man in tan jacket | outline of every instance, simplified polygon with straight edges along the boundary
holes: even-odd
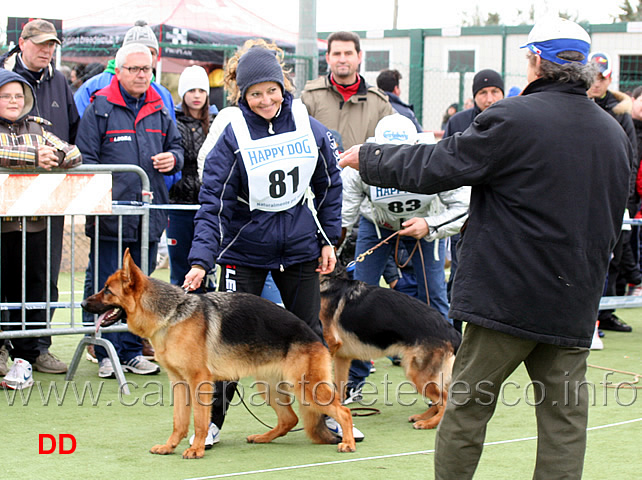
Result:
[[[370,137],[374,136],[375,127],[381,118],[395,113],[385,94],[375,86],[370,86],[358,72],[364,55],[360,48],[360,38],[356,33],[341,31],[330,34],[328,38],[328,48],[326,59],[330,72],[327,76],[310,81],[306,85],[301,97],[310,114],[328,128],[341,134],[342,149],[347,149],[354,145],[363,143]]]

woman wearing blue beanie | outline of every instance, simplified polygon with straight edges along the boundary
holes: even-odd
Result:
[[[321,340],[319,273],[331,273],[336,263],[334,247],[340,237],[341,197],[342,189],[336,143],[326,127],[308,115],[306,107],[292,96],[292,85],[283,66],[283,52],[277,47],[262,40],[250,40],[226,65],[225,84],[230,102],[239,106],[214,147],[206,157],[199,200],[202,205],[195,218],[195,233],[189,258],[192,267],[186,276],[184,286],[192,290],[199,287],[206,272],[216,264],[221,264],[220,289],[260,295],[268,272],[272,274],[286,308],[307,323]],[[218,429],[222,426],[226,409],[234,394],[235,382],[218,382],[216,389],[210,431],[214,443],[218,442]]]

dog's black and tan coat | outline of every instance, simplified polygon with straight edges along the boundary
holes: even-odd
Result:
[[[432,405],[424,414],[414,415],[409,418],[417,429],[436,428],[444,413],[455,353],[461,342],[461,336],[438,311],[417,299],[391,289],[368,285],[362,282],[344,278],[339,273],[321,277],[321,318],[325,339],[334,358],[335,366],[335,381],[343,395],[352,359],[366,360],[386,356],[402,355],[401,364],[407,377],[422,395],[432,401]]]
[[[188,432],[192,404],[194,411],[195,438],[192,446],[183,452],[183,458],[201,458],[204,454],[204,444],[210,421],[210,410],[213,381],[237,379],[251,375],[258,381],[259,388],[277,414],[278,420],[276,427],[266,433],[246,437],[249,443],[266,443],[289,432],[299,421],[291,406],[292,394],[298,398],[305,431],[314,443],[336,443],[340,441],[325,427],[324,414],[336,419],[343,429],[343,438],[337,447],[340,452],[355,452],[350,411],[342,405],[332,382],[330,353],[310,328],[293,314],[271,302],[250,294],[234,293],[210,293],[203,295],[186,294],[181,288],[144,275],[126,251],[122,268],[109,277],[103,289],[81,303],[84,309],[100,315],[99,322],[105,327],[126,316],[129,330],[139,336],[150,339],[159,362],[167,370],[174,392],[173,432],[166,443],[152,447],[151,453],[171,454]]]

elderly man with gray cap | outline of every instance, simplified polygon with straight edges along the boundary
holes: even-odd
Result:
[[[17,46],[0,57],[0,67],[14,72],[24,77],[34,90],[35,101],[29,115],[41,117],[50,122],[44,128],[67,143],[74,144],[80,118],[74,102],[72,93],[66,79],[62,73],[56,70],[53,59],[56,49],[61,43],[55,27],[51,22],[41,19],[34,19],[24,25]],[[51,236],[49,240],[51,247],[50,301],[55,302],[59,299],[57,285],[62,253],[64,222],[64,216],[51,216]],[[45,373],[61,374],[67,372],[67,365],[48,351],[52,343],[51,337],[39,337],[38,342],[39,356],[33,366],[35,370]]]
[[[610,255],[619,235],[627,197],[632,147],[625,132],[613,118],[585,95],[595,77],[594,67],[587,63],[591,38],[579,24],[555,17],[537,22],[528,36],[526,73],[529,83],[521,95],[495,104],[479,114],[469,128],[434,145],[397,146],[369,144],[354,147],[343,154],[339,165],[358,168],[365,183],[429,194],[471,184],[470,215],[459,245],[460,262],[452,293],[450,317],[468,322],[453,368],[447,408],[436,437],[435,479],[472,479],[481,455],[487,426],[500,400],[502,384],[523,362],[533,385],[538,437],[534,479],[581,479],[584,460],[589,399],[585,381],[588,354]]]
[[[116,59],[110,59],[105,70],[84,82],[76,91],[74,98],[79,114],[82,116],[89,105],[92,97],[98,91],[109,86],[116,73]],[[152,68],[155,68],[158,57],[160,51],[158,41],[151,27],[143,20],[138,20],[126,33],[123,40],[122,46],[130,44],[140,44],[145,46],[149,49],[152,59]],[[176,123],[175,107],[172,96],[169,90],[159,83],[155,82],[152,69],[152,78],[151,87],[160,95],[162,102],[171,118]],[[87,269],[84,290],[85,297],[94,294],[93,273]],[[168,191],[181,177],[181,171],[174,175],[163,177]],[[145,355],[153,357],[154,353],[150,343],[145,340]],[[93,323],[93,316],[83,310],[83,318],[85,323]]]

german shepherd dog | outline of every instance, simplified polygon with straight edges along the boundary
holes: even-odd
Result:
[[[422,395],[432,401],[432,405],[426,412],[408,417],[415,429],[432,429],[438,425],[444,413],[455,353],[461,342],[461,336],[439,312],[422,301],[391,289],[368,285],[363,282],[350,279],[338,268],[336,273],[321,276],[321,318],[325,339],[334,358],[335,366],[335,380],[343,396],[352,359],[366,360],[386,356],[402,355],[401,365],[407,377]]]
[[[291,406],[293,395],[298,398],[305,431],[314,443],[338,443],[338,452],[355,452],[351,413],[341,402],[332,382],[330,353],[313,331],[295,315],[269,301],[252,294],[215,292],[201,295],[187,294],[179,287],[144,275],[134,262],[127,249],[124,255],[123,266],[108,278],[102,290],[82,301],[82,307],[90,313],[99,314],[98,325],[107,326],[125,318],[130,332],[151,340],[158,361],[167,370],[174,392],[173,431],[166,443],[153,446],[150,451],[155,454],[171,454],[188,432],[192,404],[194,409],[195,438],[192,446],[183,452],[183,458],[201,458],[204,454],[204,443],[208,430],[214,381],[236,379],[251,375],[256,378],[259,389],[278,417],[277,426],[266,433],[247,436],[248,443],[267,443],[288,433],[299,421]],[[343,431],[343,440],[338,439],[325,427],[324,414],[336,419]]]

